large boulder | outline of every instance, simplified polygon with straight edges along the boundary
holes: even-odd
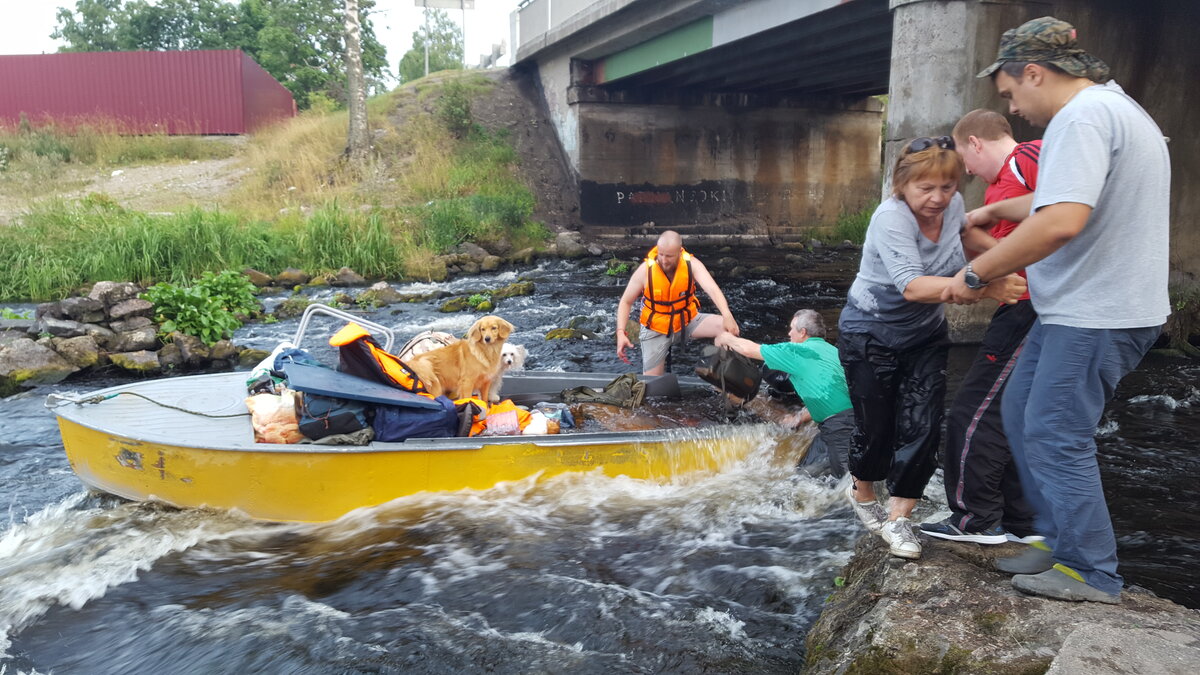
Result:
[[[385,307],[390,304],[404,301],[404,296],[393,288],[390,284],[385,281],[380,281],[370,287],[359,295],[356,302],[361,305],[372,305],[376,307]]]
[[[62,299],[58,304],[66,318],[83,323],[95,323],[103,321],[106,317],[104,304],[99,300],[88,297],[78,296]]]
[[[581,233],[571,231],[557,233],[554,245],[559,257],[568,259],[584,257],[589,254],[582,241]]]
[[[204,365],[211,357],[211,350],[199,338],[176,331],[170,335],[171,343],[178,346],[185,365],[191,367],[198,367]]]
[[[496,255],[487,255],[480,263],[480,267],[481,271],[494,271],[498,269],[502,263],[502,259]]]
[[[535,291],[535,283],[528,281],[519,281],[508,285],[491,293],[493,300],[526,295],[532,295]]]
[[[119,302],[109,307],[108,314],[111,320],[116,321],[127,320],[134,317],[149,317],[154,315],[154,305],[150,302],[146,300],[138,298],[130,298]]]
[[[143,350],[153,350],[158,346],[157,331],[153,325],[147,325],[133,330],[117,333],[110,341],[110,350],[116,352],[131,352]]]
[[[35,334],[35,330],[36,320],[30,319],[0,319],[0,332],[9,332],[22,335]]]
[[[255,287],[262,288],[272,285],[274,281],[271,276],[252,268],[246,268],[242,272]]]
[[[102,365],[105,358],[96,340],[90,334],[77,337],[58,339],[53,342],[55,350],[68,361],[78,368],[82,369]]]
[[[289,267],[278,274],[274,280],[276,284],[284,287],[291,288],[297,285],[302,285],[308,283],[311,277],[303,271],[298,269]]]
[[[110,322],[109,327],[113,332],[120,333],[135,330],[147,326],[153,325],[153,321],[149,318],[145,316],[134,316],[127,319]]]
[[[90,336],[102,347],[112,352],[117,342],[117,333],[109,328],[96,324],[84,324],[84,331],[86,335]]]
[[[154,351],[142,350],[141,351],[111,354],[110,359],[113,364],[126,371],[139,374],[147,374],[159,372],[161,366],[157,355]]]
[[[341,267],[334,276],[330,285],[339,286],[359,286],[367,284],[367,280],[349,267]]]
[[[489,254],[487,250],[480,246],[471,242],[463,242],[456,247],[455,252],[459,254],[467,257],[467,259],[480,264]],[[465,262],[460,259],[460,262]]]
[[[508,262],[513,264],[528,265],[533,262],[535,255],[535,250],[531,247],[516,251],[507,257]]]
[[[844,582],[824,603],[822,614],[807,636],[807,673],[818,674],[854,672],[934,673],[939,672],[984,673],[1048,672],[1059,673],[1191,673],[1199,659],[1200,614],[1137,588],[1126,589],[1120,605],[1063,602],[1024,595],[1012,588],[1011,576],[992,570],[994,558],[1021,553],[1022,544],[991,546],[933,540],[925,542],[921,560],[910,563],[889,555],[887,546],[878,536],[865,535],[858,541],[853,559],[841,575]],[[1108,663],[1098,660],[1085,668],[1080,667],[1079,647],[1105,634],[1127,642],[1107,644],[1107,649],[1145,639],[1167,651],[1122,649],[1119,661]],[[1191,669],[1168,670],[1166,654],[1192,664]]]
[[[46,333],[54,337],[74,337],[86,334],[84,324],[79,322],[67,319],[59,319],[48,316],[44,316],[36,321],[33,331],[39,334]]]
[[[114,306],[126,300],[136,298],[143,288],[131,282],[122,282],[102,281],[96,283],[89,292],[88,297],[102,302],[106,309]]]
[[[223,339],[214,343],[210,349],[210,358],[214,360],[219,360],[228,362],[232,364],[238,360],[239,348],[234,345],[233,342],[227,339]]]
[[[72,364],[48,346],[40,344],[29,338],[19,338],[0,346],[0,396],[12,395],[20,386],[31,386],[57,383],[80,369]]]

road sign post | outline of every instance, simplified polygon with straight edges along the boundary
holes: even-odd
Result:
[[[425,75],[428,76],[428,9],[432,8],[443,9],[462,9],[463,58],[463,68],[467,68],[466,27],[465,11],[475,9],[475,0],[414,0],[416,7],[421,7],[425,9],[426,20],[425,51]]]

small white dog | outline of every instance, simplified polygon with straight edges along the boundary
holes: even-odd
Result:
[[[527,355],[527,349],[522,345],[505,342],[502,348],[501,357],[501,374],[508,371],[516,371],[523,370]]]

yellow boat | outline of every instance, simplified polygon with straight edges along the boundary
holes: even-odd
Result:
[[[54,405],[67,457],[74,471],[88,487],[133,500],[155,500],[179,507],[207,507],[238,510],[254,518],[275,521],[330,521],[356,508],[376,505],[416,492],[485,488],[535,475],[545,478],[570,471],[600,470],[607,475],[658,480],[696,471],[717,471],[744,456],[764,437],[748,426],[722,426],[693,429],[566,433],[557,435],[422,439],[359,446],[287,445],[255,443],[245,404],[245,371],[150,380],[101,390],[85,399],[95,404]],[[531,373],[519,378],[506,378],[526,389],[537,388],[539,374]],[[582,377],[546,372],[547,386]]]

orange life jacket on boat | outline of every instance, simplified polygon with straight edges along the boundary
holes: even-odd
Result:
[[[639,320],[642,325],[656,332],[670,336],[686,327],[699,311],[699,302],[696,296],[694,279],[691,272],[692,255],[682,248],[680,258],[672,279],[668,279],[656,259],[658,249],[656,245],[646,256],[647,280],[643,292],[643,304]]]
[[[344,371],[419,394],[427,394],[427,389],[414,372],[396,356],[384,350],[362,326],[352,322],[345,326],[330,338],[329,344],[339,348],[341,362]]]

